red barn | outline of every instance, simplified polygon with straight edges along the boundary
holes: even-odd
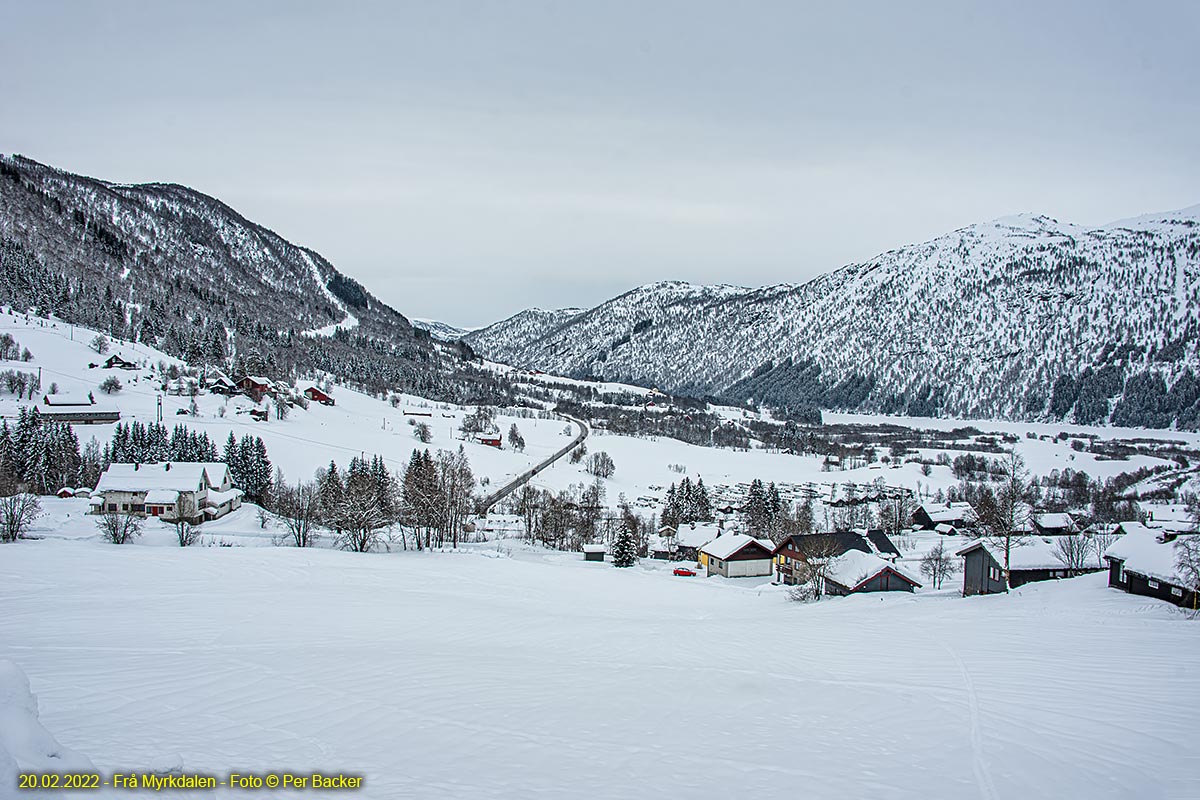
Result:
[[[331,406],[335,405],[335,400],[330,396],[316,387],[311,386],[305,389],[303,393],[305,397],[314,402],[318,402],[323,405]]]
[[[502,442],[502,438],[500,434],[496,433],[497,434],[480,434],[476,436],[476,441],[481,444],[494,447],[498,449],[501,448]]]

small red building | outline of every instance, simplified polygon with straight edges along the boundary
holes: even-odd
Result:
[[[272,393],[272,387],[270,381],[266,378],[255,376],[245,376],[238,381],[237,386],[241,391],[252,397],[260,397],[267,394]]]
[[[310,386],[303,391],[304,396],[311,401],[319,403],[323,405],[331,406],[335,405],[335,399],[319,389],[320,388]]]
[[[502,447],[502,436],[497,432],[496,434],[478,434],[476,437],[476,441],[481,444],[494,447],[498,449]]]

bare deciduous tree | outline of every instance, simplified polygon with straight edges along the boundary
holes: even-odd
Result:
[[[294,487],[284,486],[279,489],[275,500],[276,510],[286,529],[292,544],[297,547],[310,547],[316,544],[319,537],[318,529],[321,513],[319,492],[314,484],[301,482]]]
[[[820,600],[825,593],[826,580],[840,551],[839,547],[832,537],[820,533],[809,536],[801,537],[799,542],[803,557],[795,569],[796,584],[789,590],[789,597],[793,600],[803,602]]]
[[[920,565],[921,573],[933,583],[935,589],[940,589],[944,581],[952,575],[957,569],[955,559],[945,550],[944,542],[939,540],[935,547],[928,552],[921,560]]]
[[[42,510],[39,500],[35,495],[27,493],[18,493],[0,498],[0,541],[7,542],[15,541],[25,534],[30,526],[41,514]]]
[[[1068,570],[1079,571],[1087,567],[1095,544],[1093,540],[1081,535],[1076,534],[1058,537],[1055,546],[1055,556]]]
[[[126,544],[141,534],[142,523],[139,519],[130,515],[113,512],[107,512],[100,516],[96,524],[105,540],[118,545]]]

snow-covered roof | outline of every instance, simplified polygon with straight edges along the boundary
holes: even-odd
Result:
[[[1034,515],[1033,520],[1039,527],[1047,529],[1065,529],[1075,531],[1075,523],[1073,518],[1067,513],[1044,513]]]
[[[948,523],[939,523],[935,526],[934,530],[940,534],[949,534],[955,531],[955,527]]]
[[[146,493],[145,500],[145,504],[173,504],[177,502],[179,497],[179,491],[171,489],[152,489]]]
[[[1138,523],[1122,523],[1121,528],[1127,532],[1105,550],[1104,557],[1123,561],[1125,569],[1139,574],[1177,584],[1182,584],[1176,564],[1176,543],[1183,539],[1182,535],[1170,542],[1159,541],[1164,530],[1147,527]],[[1184,534],[1190,536],[1197,534]]]
[[[115,491],[138,492],[159,489],[193,492],[197,491],[206,485],[205,465],[197,462],[171,462],[167,463],[132,464],[116,463],[110,465],[102,474],[96,488],[97,492]]]
[[[243,490],[236,488],[232,488],[225,491],[210,490],[207,494],[207,504],[214,507],[219,506],[243,496]]]
[[[215,486],[224,483],[228,478],[228,465],[223,462],[193,462],[203,467],[208,477],[210,484]]]
[[[103,506],[105,501],[103,496],[96,495],[89,498],[89,506]]]
[[[581,550],[585,553],[602,553],[606,552],[606,545],[602,544],[584,544]]]
[[[247,375],[246,378],[256,384],[268,385],[269,386],[273,384],[270,379],[264,377],[251,375]]]
[[[676,531],[675,537],[678,545],[684,547],[699,548],[721,536],[724,531],[715,524],[710,523],[704,524],[696,524],[680,525]]]
[[[44,405],[57,407],[62,406],[90,406],[94,404],[87,394],[80,394],[68,392],[61,392],[54,394],[47,394],[43,396]]]
[[[917,586],[921,586],[920,582],[905,570],[871,553],[865,553],[859,550],[849,550],[843,554],[830,560],[826,574],[827,578],[852,590],[874,577],[886,569],[890,569]]]
[[[1013,570],[1064,569],[1065,563],[1059,556],[1056,546],[1037,536],[1012,536],[1009,554],[1009,568]],[[963,555],[979,547],[985,549],[997,563],[1003,566],[1005,562],[1004,545],[1003,540],[980,539],[957,551],[956,555]]]
[[[944,506],[932,505],[921,507],[933,523],[952,523],[960,520],[967,521],[974,520],[975,516],[974,508],[967,502],[951,502]]]
[[[750,544],[757,544],[767,550],[767,554],[762,557],[767,560],[775,547],[771,541],[757,539],[745,533],[726,533],[702,546],[700,551],[712,557],[723,560],[737,553]]]

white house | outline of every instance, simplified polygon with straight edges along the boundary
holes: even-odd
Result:
[[[700,547],[700,563],[706,570],[707,575],[720,575],[724,577],[751,577],[771,575],[773,570],[773,545],[770,541],[757,539],[745,533],[726,533]]]
[[[112,512],[159,518],[169,522],[183,520],[195,523],[223,516],[241,505],[242,491],[231,486],[227,464],[216,462],[169,462],[142,464],[111,464],[101,476],[93,495],[91,505],[96,513]]]

